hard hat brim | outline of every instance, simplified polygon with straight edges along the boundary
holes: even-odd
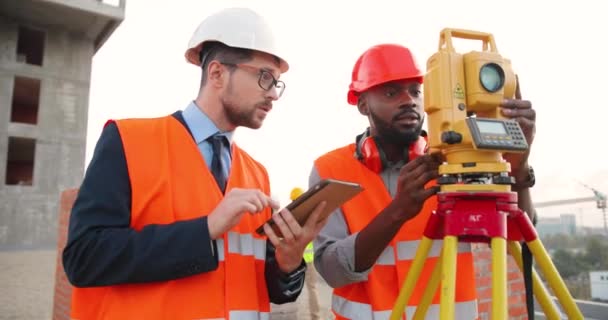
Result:
[[[200,56],[200,52],[203,46],[206,41],[188,49],[185,54],[186,61],[192,64],[200,67],[201,65]],[[243,49],[260,52],[262,53],[271,55],[278,58],[280,62],[279,68],[282,74],[289,70],[289,65],[286,60],[274,54],[264,51],[246,48],[234,47],[236,48]]]
[[[375,83],[363,86],[360,88],[353,88],[349,89],[347,96],[347,102],[352,105],[358,105],[358,94],[362,92],[366,91],[372,88],[389,82],[401,80],[415,80],[422,84],[424,75],[420,74],[415,76],[406,76],[398,75],[394,77],[389,78],[385,81],[379,83]]]

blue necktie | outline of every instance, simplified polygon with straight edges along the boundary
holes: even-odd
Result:
[[[223,148],[227,147],[228,142],[225,136],[217,133],[208,138],[208,140],[212,147],[212,153],[213,151],[211,166],[211,170],[214,177],[222,193],[224,193],[226,185],[227,178],[226,174],[227,170],[224,166],[222,159]]]

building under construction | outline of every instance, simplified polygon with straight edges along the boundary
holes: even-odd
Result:
[[[79,186],[83,176],[84,170],[89,94],[92,57],[125,18],[125,0],[104,1],[92,0],[2,0],[0,4],[0,249],[53,247],[57,244],[58,206],[61,191]]]

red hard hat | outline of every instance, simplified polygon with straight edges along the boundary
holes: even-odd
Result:
[[[349,104],[356,105],[358,101],[358,94],[372,87],[391,81],[407,79],[415,79],[422,83],[423,79],[423,74],[418,67],[416,62],[412,54],[409,49],[400,45],[392,44],[382,44],[371,47],[361,55],[355,64],[352,73],[352,81],[349,88],[347,99]]]

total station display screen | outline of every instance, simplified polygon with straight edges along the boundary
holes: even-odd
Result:
[[[506,129],[503,123],[502,122],[486,121],[478,121],[480,120],[476,121],[476,122],[480,132],[483,134],[498,134],[505,135],[507,134]]]

